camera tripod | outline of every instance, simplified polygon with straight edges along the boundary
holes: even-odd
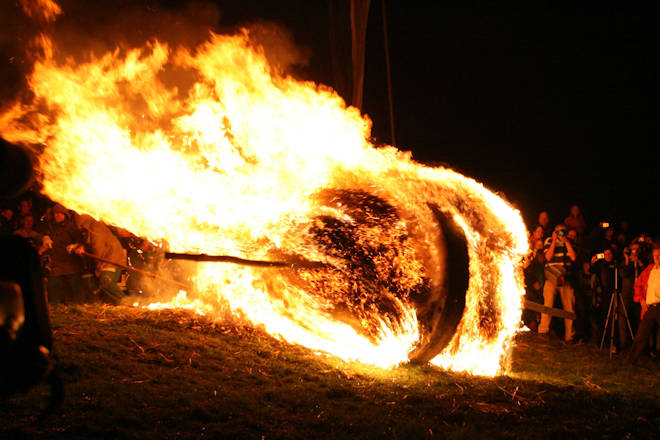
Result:
[[[614,278],[615,284],[611,297],[606,322],[603,329],[603,333],[600,345],[600,349],[602,351],[608,327],[611,323],[610,332],[610,359],[612,356],[615,345],[614,346],[615,328],[620,318],[620,310],[623,310],[623,318],[624,318],[632,340],[634,340],[634,336],[630,322],[621,293],[618,287],[618,267],[615,266],[615,274]]]

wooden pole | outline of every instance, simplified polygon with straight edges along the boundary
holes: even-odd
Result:
[[[394,120],[393,97],[392,86],[390,58],[389,43],[387,22],[386,5],[386,0],[382,0],[382,17],[383,23],[384,45],[386,65],[387,84],[388,94],[389,110],[391,134],[391,145],[396,147],[395,126]]]
[[[550,315],[555,317],[568,319],[575,320],[576,318],[575,313],[566,311],[562,309],[559,309],[545,306],[541,304],[532,301],[524,300],[523,305],[524,309],[530,310]]]
[[[192,254],[165,252],[165,258],[207,262],[221,262],[254,267],[279,268],[304,269],[314,269],[325,268],[326,264],[321,262],[302,260],[297,260],[288,262],[282,261],[270,261],[243,259],[238,257],[222,255]]]
[[[135,268],[128,265],[109,260],[99,256],[86,252],[82,252],[81,256],[82,255],[101,262],[122,268],[123,269],[127,270],[170,284],[175,285],[181,288],[189,291],[192,290],[192,286],[187,284],[183,283],[167,278],[162,277],[152,272],[147,271]]]

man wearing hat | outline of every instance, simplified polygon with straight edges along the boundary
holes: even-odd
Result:
[[[67,251],[67,247],[73,244],[82,242],[82,235],[70,217],[69,211],[60,204],[55,204],[52,209],[53,218],[47,234],[53,242],[50,251],[50,272],[47,277],[47,290],[49,303],[81,303],[85,301],[85,292],[82,277],[84,269],[82,258]]]
[[[74,247],[73,252],[79,255],[83,255],[87,248],[91,253],[108,261],[112,261],[122,264],[126,263],[127,255],[125,250],[117,238],[106,225],[85,214],[75,216],[75,222],[80,229],[86,233],[86,241],[85,245],[79,245]],[[101,262],[97,262],[96,272],[99,282],[99,293],[102,300],[107,303],[118,305],[123,297],[125,296],[118,284],[121,273],[116,266]]]

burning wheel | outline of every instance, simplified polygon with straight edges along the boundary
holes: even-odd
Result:
[[[334,189],[322,191],[317,198],[326,207],[332,209],[334,214],[315,217],[309,231],[315,242],[329,258],[338,263],[326,265],[324,270],[305,271],[295,274],[297,284],[302,284],[305,290],[314,292],[332,305],[330,312],[334,318],[345,322],[372,340],[376,340],[383,320],[395,328],[402,325],[405,304],[414,304],[418,321],[420,340],[409,356],[412,361],[426,362],[435,357],[451,340],[462,317],[469,278],[467,242],[464,234],[452,220],[435,205],[428,205],[437,223],[438,239],[435,243],[425,243],[422,247],[415,239],[415,232],[407,228],[413,219],[404,222],[395,207],[381,198],[363,191]],[[439,256],[438,261],[430,261],[431,250]],[[423,249],[432,245],[435,249]]]

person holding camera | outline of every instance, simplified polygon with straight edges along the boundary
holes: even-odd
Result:
[[[544,244],[544,254],[546,262],[544,268],[545,283],[543,287],[544,306],[553,307],[556,294],[559,292],[563,309],[569,312],[574,312],[575,300],[574,290],[568,275],[577,257],[574,246],[566,236],[567,228],[565,224],[557,224],[551,236],[547,238]],[[541,314],[541,320],[538,331],[540,335],[549,336],[551,317],[547,314]],[[564,338],[566,343],[572,343],[575,332],[572,319],[564,319],[565,333]]]
[[[602,330],[599,336],[602,336],[602,332],[606,331],[605,324],[607,323],[610,304],[615,293],[617,284],[617,264],[613,248],[605,248],[602,253],[595,254],[591,259],[592,267],[592,271],[594,275],[595,307],[597,324],[598,328]],[[614,354],[625,346],[626,342],[625,335],[625,321],[617,317],[618,325],[618,345],[612,348]]]
[[[634,340],[632,348],[629,355],[628,361],[634,365],[646,346],[654,328],[660,324],[660,246],[654,244],[652,252],[653,262],[644,270],[635,283],[635,300],[641,304],[642,310],[642,320]],[[656,349],[658,344],[656,340]]]
[[[623,299],[634,331],[638,328],[641,308],[640,309],[639,304],[634,302],[634,284],[644,270],[646,265],[641,256],[640,247],[640,243],[633,242],[623,250],[623,261],[620,268],[621,278],[621,290]]]

